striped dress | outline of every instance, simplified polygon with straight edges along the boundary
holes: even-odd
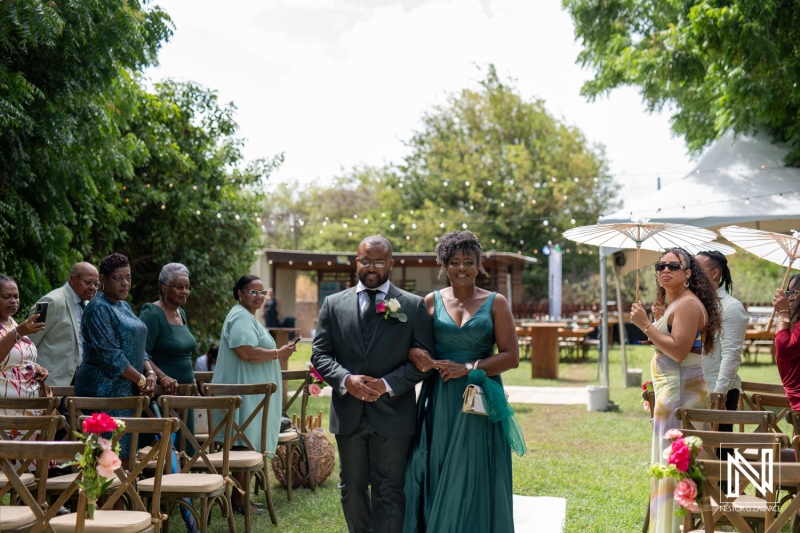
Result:
[[[680,421],[673,415],[676,408],[708,408],[708,392],[701,367],[702,345],[701,332],[698,331],[690,352],[681,364],[656,350],[651,363],[651,372],[655,395],[651,463],[667,464],[663,451],[671,446],[670,440],[662,438],[667,430],[680,427]],[[675,486],[675,480],[671,478],[659,479],[652,479],[650,497],[650,532],[661,533],[678,533],[683,519],[674,514],[676,507],[673,494]],[[663,317],[653,324],[662,333],[671,334],[671,328],[668,324],[672,309],[667,308]]]

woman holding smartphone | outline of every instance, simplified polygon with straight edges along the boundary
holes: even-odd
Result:
[[[36,347],[27,335],[43,330],[45,325],[36,314],[19,324],[12,318],[19,310],[19,292],[16,282],[11,278],[0,274],[0,329],[0,396],[12,398],[40,397],[40,385],[48,376],[47,370],[36,363],[37,355]],[[32,414],[16,411],[0,410],[0,415],[9,416]]]
[[[287,360],[297,349],[293,343],[277,348],[274,340],[265,328],[256,318],[256,313],[264,304],[267,293],[261,280],[254,275],[246,275],[237,280],[233,288],[233,297],[237,301],[226,317],[221,333],[216,367],[212,383],[219,384],[242,384],[277,383],[277,390],[269,406],[266,442],[261,442],[261,418],[253,420],[245,432],[247,437],[259,451],[274,455],[280,430],[282,387],[280,360]],[[242,426],[261,402],[257,397],[244,396],[235,417],[238,424]],[[232,504],[237,510],[242,511],[244,499],[238,491],[234,491]],[[263,510],[250,509],[251,513],[260,514]]]

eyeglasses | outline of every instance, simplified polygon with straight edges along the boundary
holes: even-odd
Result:
[[[367,258],[359,258],[357,260],[360,265],[364,267],[368,267],[371,265],[378,269],[383,268],[389,263],[385,260],[370,260]]]
[[[114,275],[116,276],[111,276],[110,279],[116,283],[120,283],[124,281],[125,281],[130,284],[132,280],[131,276],[124,276],[126,277],[120,276],[118,276]]]
[[[681,263],[675,262],[666,263],[664,262],[659,262],[655,264],[655,268],[656,272],[661,272],[668,268],[670,272],[675,272],[679,270],[686,270]]]
[[[191,287],[187,285],[187,286],[178,285],[172,286],[174,285],[167,285],[168,287],[173,289],[179,292],[191,292]]]
[[[246,290],[248,291],[243,291],[252,296],[258,296],[256,295],[266,296],[268,292],[267,290]]]
[[[795,286],[792,290],[789,290],[785,291],[785,296],[788,298],[792,296],[793,295],[797,295],[800,290],[800,284],[797,285],[799,286]]]
[[[99,282],[84,279],[78,276],[73,276],[77,279],[82,282],[85,286],[90,287],[99,288]]]

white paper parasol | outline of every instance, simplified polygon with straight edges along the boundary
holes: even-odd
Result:
[[[782,284],[781,290],[785,290],[790,270],[800,256],[800,232],[792,230],[792,234],[790,235],[736,226],[729,226],[720,230],[723,236],[732,243],[762,259],[787,267]],[[771,328],[774,317],[774,309],[768,323],[767,332]]]
[[[624,249],[637,249],[636,303],[639,301],[639,281],[640,249],[659,251],[675,247],[687,248],[702,245],[708,246],[717,236],[715,232],[706,229],[688,225],[652,222],[647,219],[632,219],[631,223],[617,223],[586,226],[570,229],[563,233],[564,237],[577,243]]]

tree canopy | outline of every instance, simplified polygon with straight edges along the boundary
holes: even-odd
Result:
[[[584,85],[583,93],[591,99],[623,85],[638,86],[650,110],[673,108],[672,124],[674,131],[684,137],[690,150],[696,153],[731,127],[738,131],[746,131],[755,126],[766,126],[778,139],[787,143],[793,149],[785,162],[790,165],[800,165],[800,53],[800,4],[790,0],[740,0],[730,1],[696,0],[673,1],[661,0],[562,0],[575,22],[575,33],[583,48],[577,60],[594,71],[594,78]]]
[[[129,300],[135,310],[158,296],[157,280],[161,267],[168,262],[183,262],[190,270],[194,293],[187,306],[193,331],[204,349],[218,335],[231,301],[230,288],[236,279],[250,270],[258,240],[264,180],[282,160],[243,162],[240,139],[236,138],[235,106],[218,102],[216,92],[190,83],[162,82],[147,90],[137,71],[155,63],[158,49],[171,32],[171,21],[161,9],[133,0],[79,0],[45,3],[33,0],[14,0],[0,4],[0,242],[0,271],[17,279],[24,309],[48,290],[65,282],[70,266],[79,259],[96,263],[113,250],[123,253],[131,259],[133,286]]]
[[[509,82],[500,80],[492,65],[477,89],[465,89],[423,115],[421,128],[407,141],[408,154],[401,163],[383,168],[359,168],[337,179],[331,186],[315,185],[302,191],[291,185],[278,190],[269,198],[265,224],[267,245],[310,249],[353,250],[364,236],[378,232],[391,240],[398,251],[432,251],[439,236],[452,229],[469,229],[477,234],[486,250],[510,251],[535,256],[544,245],[561,241],[561,232],[576,225],[595,223],[600,213],[612,206],[616,190],[608,173],[602,148],[590,145],[577,129],[563,124],[548,114],[541,100],[526,101]],[[546,294],[545,273],[530,279],[529,287]],[[567,268],[583,268],[586,256],[574,254],[566,258]]]

